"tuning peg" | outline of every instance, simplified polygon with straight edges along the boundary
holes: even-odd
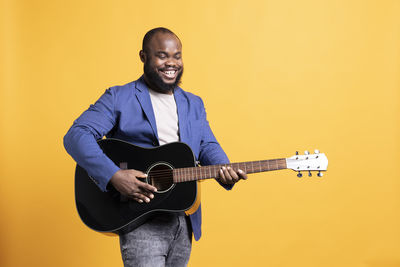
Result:
[[[322,177],[323,176],[323,172],[322,174],[320,170],[317,175],[318,177]]]
[[[317,149],[315,149],[314,152],[315,154],[319,154],[321,152]]]
[[[299,171],[297,175],[297,177],[301,178],[303,176],[301,172]]]
[[[310,177],[312,177],[312,174],[310,170],[308,173],[309,178]]]
[[[305,155],[309,155],[310,154],[309,151],[306,150],[304,153]]]

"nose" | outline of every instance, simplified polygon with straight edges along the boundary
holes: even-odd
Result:
[[[177,60],[172,57],[170,59],[169,57],[165,63],[166,66],[169,67],[175,67],[179,64],[177,64]]]

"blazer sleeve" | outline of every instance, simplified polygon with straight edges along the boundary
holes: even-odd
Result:
[[[72,126],[64,137],[64,146],[67,151],[77,163],[79,165],[84,168],[97,184],[102,191],[106,191],[106,187],[110,179],[119,169],[103,152],[97,143],[97,140],[100,139],[110,131],[116,124],[117,120],[114,107],[115,103],[115,92],[111,87],[103,94],[95,104],[90,106],[79,118],[75,120]]]
[[[202,125],[202,139],[200,143],[200,147],[199,160],[203,165],[207,165],[226,164],[230,163],[229,159],[224,151],[216,139],[210,127],[206,114],[203,101],[200,98],[201,102],[201,118],[203,122]],[[221,186],[228,190],[232,189],[233,185],[223,184],[219,182]]]

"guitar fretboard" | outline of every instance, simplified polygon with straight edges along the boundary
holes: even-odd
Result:
[[[280,159],[266,160],[258,161],[244,162],[228,164],[214,165],[198,167],[180,168],[173,170],[173,182],[175,183],[191,181],[207,179],[218,177],[218,173],[222,167],[230,167],[236,171],[240,169],[248,173],[253,173],[270,171],[283,169],[287,169],[286,162],[286,158]]]

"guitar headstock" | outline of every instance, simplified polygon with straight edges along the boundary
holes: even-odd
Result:
[[[296,155],[286,159],[287,168],[298,172],[298,177],[302,177],[301,171],[307,171],[309,176],[311,176],[311,171],[318,171],[318,176],[321,177],[322,175],[321,171],[326,171],[328,164],[328,160],[325,154],[321,153],[315,149],[314,154],[310,154],[307,150],[303,155],[299,155],[296,151]]]

